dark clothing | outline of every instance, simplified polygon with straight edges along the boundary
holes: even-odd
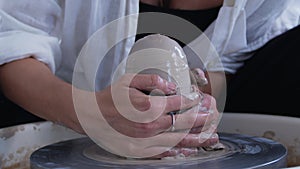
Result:
[[[220,10],[221,6],[215,8],[203,10],[188,10],[170,9],[165,7],[161,7],[145,4],[140,2],[139,7],[139,13],[149,12],[153,12],[162,13],[173,15],[181,18],[189,22],[194,25],[203,32],[204,32],[211,23],[217,18],[219,10]],[[190,37],[189,38],[186,43],[189,43],[200,35],[196,34],[193,34],[186,37]],[[142,26],[147,24],[139,24],[142,23],[146,23],[140,18],[139,18],[137,32],[141,32],[139,31],[141,27]],[[147,35],[150,35],[145,33],[146,34],[140,34],[136,35],[136,40],[137,40]],[[186,45],[186,44],[177,39],[174,39],[173,37],[169,37],[171,38],[178,42],[182,47]],[[153,18],[153,22],[154,24],[157,19],[158,18]],[[161,33],[159,32],[154,32],[157,33]]]
[[[16,125],[21,124],[33,122],[42,121],[42,119],[26,111],[20,107],[9,100],[4,96],[3,96],[1,92],[0,93],[0,111],[1,115],[0,122],[0,128]]]
[[[260,48],[252,58],[248,60],[244,66],[235,74],[228,84],[226,107],[225,105],[225,111],[232,112],[241,112],[260,113],[278,115],[291,116],[300,117],[299,101],[300,93],[300,76],[298,75],[300,68],[300,50],[299,46],[300,42],[300,26],[299,26],[279,36],[268,42],[264,47]]]

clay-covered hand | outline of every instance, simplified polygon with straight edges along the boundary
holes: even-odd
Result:
[[[190,69],[190,76],[192,84],[193,90],[194,92],[198,92],[202,95],[204,96],[203,99],[200,110],[203,113],[209,113],[213,116],[215,116],[213,121],[209,125],[209,123],[206,124],[204,128],[194,128],[190,131],[193,133],[204,133],[211,133],[213,129],[215,129],[214,134],[215,137],[218,137],[217,130],[217,126],[219,122],[220,119],[218,119],[219,111],[218,111],[215,98],[211,95],[211,91],[207,92],[209,91],[206,89],[210,89],[209,82],[204,71],[199,68],[192,68],[194,69]]]
[[[192,68],[194,69],[190,69],[190,74],[191,80],[193,84],[199,86],[197,87],[202,87],[208,84],[208,81],[205,75],[204,71],[203,71],[199,68]]]
[[[218,141],[218,137],[214,134],[216,127],[212,125],[218,118],[218,112],[214,110],[215,102],[209,95],[201,95],[196,92],[191,94],[191,98],[173,94],[176,93],[176,85],[163,79],[157,75],[139,75],[126,74],[116,82],[102,91],[96,93],[97,102],[99,107],[95,107],[87,94],[82,93],[77,101],[81,104],[79,111],[84,113],[77,113],[80,122],[86,133],[98,143],[109,149],[112,152],[124,156],[145,158],[143,157],[150,157],[159,158],[167,156],[175,156],[181,153],[188,155],[195,152],[195,148],[214,144]],[[186,109],[185,113],[175,115],[176,120],[174,125],[175,131],[171,133],[172,121],[172,117],[167,113],[176,111],[182,109]],[[144,93],[144,91],[150,93],[150,95]],[[155,93],[154,97],[151,93]],[[99,108],[101,112],[99,115]]]

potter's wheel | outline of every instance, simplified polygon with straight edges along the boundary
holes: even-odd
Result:
[[[237,134],[219,133],[221,143],[225,144],[225,149],[207,153],[203,152],[199,155],[194,157],[190,157],[186,159],[175,159],[153,160],[144,160],[126,159],[107,152],[94,144],[94,142],[87,137],[64,141],[43,147],[33,152],[30,158],[31,168],[35,169],[40,168],[51,168],[72,169],[87,168],[91,169],[102,168],[119,168],[128,169],[137,168],[141,169],[158,168],[184,168],[193,169],[204,168],[209,169],[211,168],[216,169],[220,168],[224,169],[229,168],[279,168],[286,167],[286,159],[287,151],[284,146],[274,141],[268,139]]]

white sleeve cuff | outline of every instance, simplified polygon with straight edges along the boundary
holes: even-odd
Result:
[[[33,57],[38,60],[46,64],[51,70],[54,74],[58,64],[60,63],[61,59],[61,52],[58,39],[54,37],[34,34],[26,32],[20,31],[10,31],[6,32],[0,32],[0,65],[28,57]]]

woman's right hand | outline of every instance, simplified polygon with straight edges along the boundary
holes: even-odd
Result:
[[[163,79],[157,75],[145,75],[140,74],[136,75],[126,74],[115,83],[100,92],[96,93],[96,100],[99,107],[88,105],[94,101],[89,101],[88,97],[82,97],[81,104],[86,103],[84,107],[89,109],[88,113],[77,113],[80,122],[86,133],[98,143],[109,149],[112,153],[116,153],[120,155],[136,157],[150,157],[159,158],[167,156],[175,156],[181,153],[187,155],[195,153],[198,147],[208,146],[218,142],[218,138],[215,132],[217,127],[215,122],[218,118],[218,112],[213,98],[207,94],[192,93],[192,99],[179,95],[174,95],[176,92],[176,85]],[[175,115],[175,131],[171,133],[172,121],[172,117],[166,113],[183,109],[188,109],[184,113]],[[160,93],[160,95],[153,96],[146,94],[143,91],[150,93]],[[207,131],[208,138],[203,138],[202,134]],[[103,115],[96,114],[100,110]]]

